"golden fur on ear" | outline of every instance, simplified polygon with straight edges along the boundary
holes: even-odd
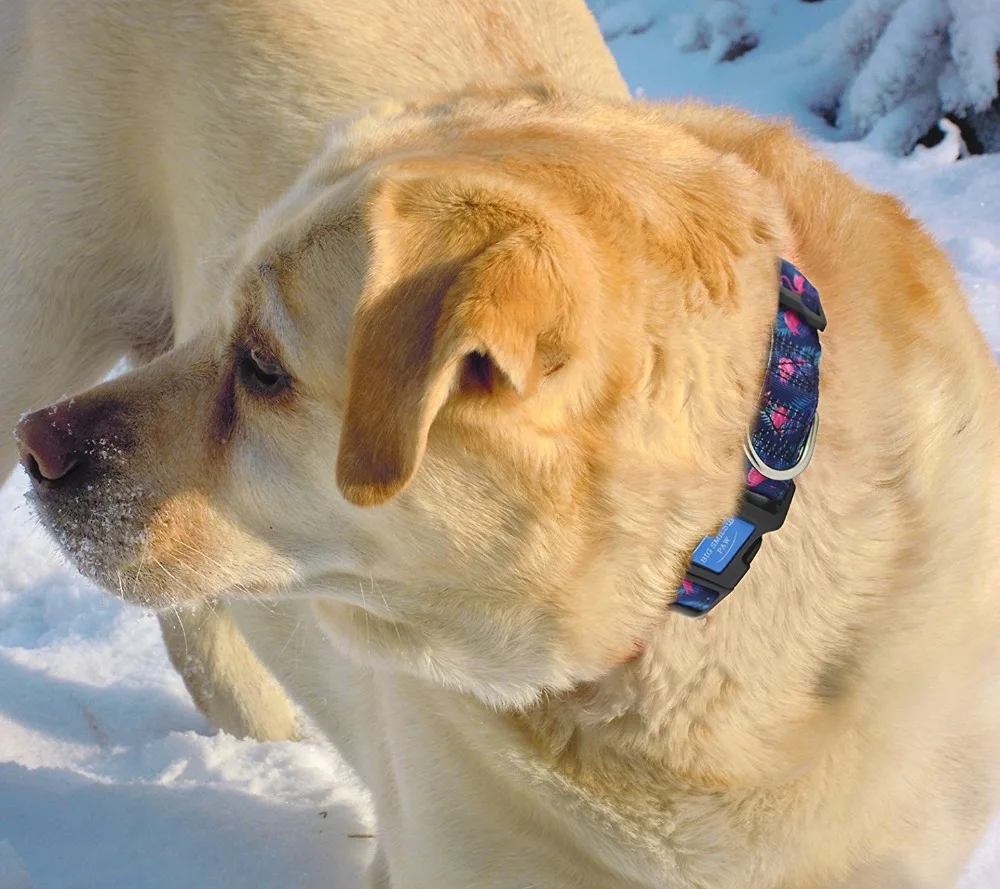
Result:
[[[355,313],[348,360],[349,385],[337,465],[337,483],[346,500],[360,506],[379,505],[397,494],[408,484],[422,459],[430,426],[450,395],[462,393],[495,399],[526,397],[550,361],[548,353],[565,322],[568,291],[558,271],[570,234],[537,206],[538,200],[522,184],[479,170],[456,172],[453,168],[417,176],[387,177],[375,187],[367,211],[372,250],[367,279]]]

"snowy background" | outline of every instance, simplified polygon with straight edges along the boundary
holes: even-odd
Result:
[[[368,800],[334,752],[318,742],[261,744],[218,735],[194,708],[168,663],[154,618],[97,592],[59,560],[23,503],[24,480],[20,472],[0,491],[0,889],[355,889],[371,846]],[[593,0],[593,8],[633,90],[649,97],[700,97],[795,119],[838,164],[877,189],[900,195],[943,243],[962,274],[975,314],[1000,350],[1000,154],[956,159],[965,152],[958,127],[948,124],[939,143],[900,157],[943,111],[988,117],[996,88],[996,48],[1000,40],[1000,0],[825,0],[816,4],[792,0]],[[1000,822],[970,866],[961,889],[994,889],[1000,885]]]

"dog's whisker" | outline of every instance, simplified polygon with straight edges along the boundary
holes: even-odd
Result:
[[[362,611],[365,617],[366,629],[366,644],[369,657],[371,654],[370,621],[370,615],[367,606],[367,602],[364,589],[363,581],[359,579],[358,583],[362,601]]]
[[[176,619],[178,625],[180,626],[183,640],[185,653],[190,651],[185,627],[183,619],[181,615],[181,608],[176,604],[172,606],[172,610]]]
[[[176,545],[185,549],[187,553],[199,559],[220,570],[220,573],[226,574],[231,573],[231,568],[216,558],[186,541],[176,541]],[[243,584],[233,584],[230,588],[231,592],[245,596],[267,607],[270,611],[274,612],[274,603],[258,591],[254,590]],[[205,601],[214,609],[214,603],[210,597],[206,597]],[[195,592],[189,585],[185,585],[185,589],[191,592]]]
[[[279,655],[283,655],[299,630],[302,620],[301,615],[297,620],[293,629],[279,651]]]
[[[140,556],[139,563],[133,581],[133,585],[129,599],[134,599],[137,591],[141,574],[148,551],[149,547],[149,541],[148,537],[144,541]]]
[[[373,574],[369,571],[369,576],[373,591],[378,592],[386,611],[390,623],[395,631],[400,647],[401,655],[405,650],[405,648],[398,624],[394,616],[386,598],[374,578]]]
[[[194,592],[189,585],[178,578],[171,572],[154,556],[150,556],[151,562],[155,565],[165,574],[170,578],[174,585],[188,593]]]

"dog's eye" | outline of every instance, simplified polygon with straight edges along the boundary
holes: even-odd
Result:
[[[288,375],[278,363],[273,360],[265,358],[255,349],[248,349],[243,354],[238,363],[240,379],[245,388],[252,392],[262,395],[273,395],[284,391],[290,384],[290,379]]]

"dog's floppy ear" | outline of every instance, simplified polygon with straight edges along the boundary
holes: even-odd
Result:
[[[425,175],[389,175],[375,186],[365,209],[372,253],[365,284],[355,313],[348,357],[349,384],[337,464],[337,483],[345,499],[358,506],[381,505],[409,484],[423,456],[431,423],[449,398],[461,392],[487,399],[528,397],[546,362],[539,340],[550,346],[564,320],[567,294],[560,271],[565,237],[518,183],[479,171],[472,173],[448,170]]]

